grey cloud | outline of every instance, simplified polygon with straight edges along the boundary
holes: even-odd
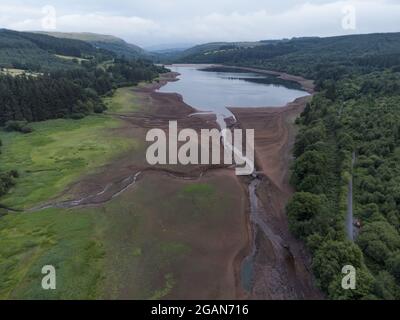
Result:
[[[300,36],[324,36],[353,33],[398,31],[398,21],[400,21],[400,5],[399,1],[383,0],[349,0],[345,1],[323,0],[298,1],[292,0],[271,1],[267,0],[167,0],[117,1],[91,0],[85,2],[73,0],[38,1],[2,0],[0,7],[0,26],[22,30],[36,30],[41,28],[41,7],[50,4],[57,9],[57,27],[59,31],[86,31],[112,34],[122,37],[131,42],[146,45],[161,43],[224,41],[254,40]],[[357,28],[353,30],[344,30],[341,23],[344,16],[343,8],[348,5],[352,5],[356,8]]]

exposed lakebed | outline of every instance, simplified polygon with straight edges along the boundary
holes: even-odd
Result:
[[[168,67],[171,71],[179,73],[178,81],[169,82],[158,91],[164,93],[177,93],[181,95],[185,103],[201,112],[207,112],[216,114],[218,123],[222,129],[226,128],[226,119],[234,116],[228,108],[237,107],[245,108],[258,107],[281,107],[301,97],[309,95],[298,83],[281,79],[279,77],[235,68],[198,65],[173,65]],[[278,251],[286,252],[285,244],[265,223],[261,217],[266,214],[257,193],[257,188],[262,180],[255,176],[249,185],[250,219],[253,231],[251,249],[248,255],[242,264],[241,275],[241,287],[248,292],[252,292],[254,281],[254,262],[258,248],[255,240],[259,232],[276,246]]]

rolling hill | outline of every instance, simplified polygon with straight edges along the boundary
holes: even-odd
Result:
[[[217,54],[222,52],[226,52],[234,49],[253,48],[265,44],[261,41],[257,42],[215,42],[202,44],[198,45],[185,49],[181,49],[157,51],[159,58],[168,60],[168,62],[173,61],[188,61],[192,59],[197,59],[197,57]]]
[[[25,32],[20,32],[4,29],[0,29],[0,68],[14,68],[27,70],[42,71],[52,69],[63,69],[77,66],[72,62],[57,56],[64,56],[80,58],[87,56],[92,56],[96,54],[97,50],[91,45],[82,41],[71,39],[59,39],[47,35]]]
[[[215,63],[250,66],[272,69],[301,75],[316,79],[319,66],[329,64],[341,65],[345,66],[350,65],[361,69],[372,65],[377,66],[384,65],[388,67],[400,65],[400,33],[386,33],[384,34],[372,34],[341,36],[322,38],[315,37],[297,38],[274,41],[262,41],[254,43],[210,43],[194,47],[180,53],[175,58],[177,62],[198,63]]]
[[[145,50],[144,50],[138,46],[128,43],[122,39],[114,36],[108,35],[104,35],[92,33],[72,33],[50,32],[40,32],[40,34],[44,34],[58,38],[65,39],[79,40],[86,42],[90,44],[96,48],[107,50],[112,52],[121,57],[124,56],[127,58],[132,58],[145,57],[148,55]]]
[[[0,126],[5,125],[10,121],[34,122],[57,118],[72,116],[80,118],[92,112],[104,112],[100,97],[111,92],[116,87],[134,85],[141,81],[149,81],[155,78],[163,69],[155,66],[150,62],[139,59],[128,59],[116,58],[116,53],[98,48],[87,42],[75,39],[65,39],[42,34],[1,29],[0,34]],[[19,124],[13,124],[12,128],[20,130],[26,130]]]

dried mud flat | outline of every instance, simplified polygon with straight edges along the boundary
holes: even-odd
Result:
[[[164,298],[175,299],[317,299],[322,297],[314,285],[309,265],[309,258],[303,246],[290,235],[284,207],[293,192],[288,183],[289,168],[291,160],[291,150],[295,135],[293,122],[303,109],[309,97],[304,97],[282,108],[239,108],[231,109],[239,122],[235,125],[245,129],[255,129],[256,137],[256,155],[258,170],[262,172],[262,181],[257,190],[264,213],[262,218],[267,226],[270,237],[266,236],[256,236],[257,248],[253,290],[249,293],[244,291],[241,284],[240,275],[243,260],[252,248],[252,230],[249,216],[250,204],[248,188],[249,179],[237,177],[234,173],[234,169],[223,166],[168,166],[150,167],[145,160],[146,143],[141,144],[137,152],[124,154],[96,172],[83,178],[72,186],[59,198],[45,205],[70,204],[69,208],[91,206],[100,208],[123,193],[127,196],[135,193],[133,186],[153,182],[154,188],[166,189],[155,201],[166,201],[173,190],[192,181],[210,183],[234,195],[232,215],[229,223],[221,221],[215,226],[215,220],[203,221],[200,227],[192,226],[191,233],[175,230],[175,235],[182,237],[195,248],[188,259],[175,266],[179,277],[176,288]],[[144,142],[147,131],[152,128],[161,128],[168,131],[169,121],[178,120],[178,128],[191,128],[197,130],[218,127],[214,115],[193,115],[197,111],[184,103],[182,97],[177,94],[159,93],[155,91],[169,81],[175,81],[178,74],[170,73],[162,76],[159,82],[140,86],[133,89],[141,109],[127,113],[115,113],[111,115],[125,121],[121,128],[111,130],[110,134],[127,137]],[[127,284],[117,297],[123,299],[136,298],[135,289]],[[159,220],[163,209],[154,210],[154,216]],[[134,283],[136,274],[130,279],[121,280]],[[301,82],[305,87],[311,84],[305,80]],[[307,90],[312,93],[312,86]],[[165,280],[160,279],[160,285]]]

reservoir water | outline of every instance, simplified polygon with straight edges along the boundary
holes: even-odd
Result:
[[[223,68],[218,68],[217,71],[202,71],[208,66],[202,65],[172,65],[166,67],[169,69],[180,74],[179,81],[174,82],[170,82],[161,88],[158,92],[169,93],[177,93],[181,95],[186,103],[200,111],[211,112],[215,113],[220,118],[225,118],[233,116],[226,107],[276,107],[284,105],[309,94],[294,83],[287,81],[277,81],[277,77],[251,72],[245,72],[238,69],[231,68],[227,68],[225,72]]]

